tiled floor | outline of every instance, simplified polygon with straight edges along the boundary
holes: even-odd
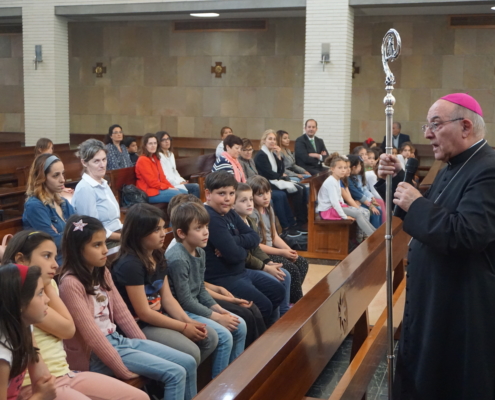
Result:
[[[327,399],[332,393],[341,377],[342,377],[349,365],[350,355],[352,344],[352,338],[350,335],[343,343],[337,352],[324,369],[311,388],[308,392],[307,396],[316,398]],[[387,369],[386,354],[384,357],[373,377],[368,387],[368,400],[383,400],[388,399]],[[308,273],[303,284],[303,293],[306,293],[332,270],[334,269],[338,262],[329,262],[325,261],[325,264],[335,264],[333,265],[323,265],[322,260],[309,260],[310,262]],[[384,285],[370,305],[368,310],[369,312],[370,323],[374,324],[384,309],[386,304],[385,291]]]
[[[323,399],[328,399],[337,385],[338,382],[345,372],[349,365],[350,355],[352,344],[352,338],[350,335],[344,342],[324,369],[308,392],[306,396]],[[385,354],[371,381],[368,387],[368,400],[384,400],[388,399],[387,363]],[[395,343],[395,351],[397,352],[398,343]]]

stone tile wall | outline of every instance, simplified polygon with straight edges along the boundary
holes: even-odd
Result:
[[[9,132],[24,132],[24,98],[23,81],[22,34],[0,34],[0,131]]]
[[[453,29],[448,26],[448,16],[395,16],[391,17],[359,17],[355,18],[354,59],[361,72],[355,75],[353,82],[351,136],[351,141],[362,141],[371,136],[377,141],[382,141],[385,130],[385,118],[383,100],[385,95],[384,84],[384,74],[381,62],[381,45],[383,37],[388,29],[393,28],[397,29],[402,39],[402,54],[396,62],[390,64],[397,81],[393,94],[396,99],[394,120],[402,122],[402,132],[409,134],[414,143],[430,143],[423,136],[421,125],[425,123],[427,112],[432,103],[445,94],[456,92],[468,92],[478,100],[482,106],[487,127],[487,139],[494,146],[495,142],[494,124],[495,120],[495,29]]]
[[[302,129],[303,107],[305,18],[269,19],[267,32],[201,32],[175,33],[171,22],[70,23],[69,28],[69,61],[71,132],[84,133],[105,133],[111,124],[120,123],[127,134],[138,135],[164,129],[177,136],[218,138],[221,126],[229,125],[238,136],[258,139],[266,128],[284,129],[297,136]],[[218,60],[227,68],[227,73],[216,79],[210,69]],[[101,78],[96,78],[92,71],[97,62],[103,62],[108,72]]]

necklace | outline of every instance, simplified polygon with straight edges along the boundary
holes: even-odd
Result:
[[[468,162],[486,145],[487,141],[485,140],[483,144],[467,159],[461,167],[456,173],[450,180],[446,186],[443,190],[442,193],[441,192],[435,200],[434,203],[435,205],[439,199],[443,193],[444,193],[451,183],[461,171]]]

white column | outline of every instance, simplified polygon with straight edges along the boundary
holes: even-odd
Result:
[[[352,71],[354,24],[354,16],[353,9],[348,5],[350,0],[306,0],[306,41],[305,64],[304,105],[304,120],[315,119],[318,123],[318,136],[324,139],[327,148],[330,153],[336,151],[342,154],[348,154],[349,150],[351,113]],[[321,56],[322,43],[330,43],[330,64],[325,65],[325,70],[320,62]]]
[[[25,1],[23,9],[23,47],[25,122],[25,141],[27,146],[34,145],[39,137],[48,137],[56,143],[68,143],[70,130],[69,120],[69,87],[68,64],[68,38],[67,19],[54,16],[54,2],[45,0]],[[43,62],[39,64],[36,71],[34,64],[35,48],[37,44],[42,45],[42,52]]]

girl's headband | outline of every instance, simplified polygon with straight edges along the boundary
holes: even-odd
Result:
[[[44,164],[44,172],[46,173],[47,170],[53,162],[57,161],[61,161],[60,160],[57,156],[53,155],[51,155],[51,156],[47,158]]]
[[[21,279],[21,288],[22,288],[26,279],[27,274],[29,267],[26,266],[21,264],[15,264],[17,267],[19,271]]]

